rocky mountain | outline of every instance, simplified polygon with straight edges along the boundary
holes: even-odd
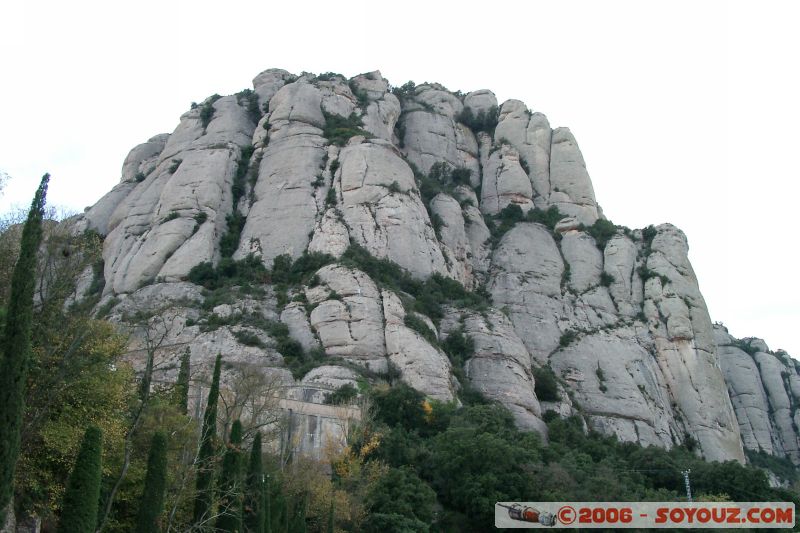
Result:
[[[692,444],[706,459],[745,461],[745,448],[800,460],[796,409],[800,380],[795,362],[784,353],[771,354],[762,340],[737,341],[711,321],[688,257],[687,236],[669,223],[637,230],[612,225],[598,205],[581,151],[569,128],[552,128],[544,115],[513,99],[499,104],[490,90],[456,94],[435,83],[394,87],[376,71],[349,79],[330,73],[317,76],[270,69],[255,77],[252,89],[191,105],[172,134],[159,134],[131,150],[124,162],[120,183],[78,218],[77,230],[93,230],[104,237],[102,269],[87,269],[81,278],[79,298],[95,297],[97,312],[121,323],[137,312],[170,317],[162,356],[168,363],[189,347],[193,367],[205,368],[219,351],[228,365],[244,365],[280,381],[291,398],[322,402],[321,390],[399,378],[436,400],[455,401],[474,391],[507,406],[520,426],[546,435],[543,413],[580,414],[589,426],[625,441],[667,447]],[[175,365],[166,364],[164,379],[175,379]],[[141,336],[131,339],[134,347],[146,341]]]

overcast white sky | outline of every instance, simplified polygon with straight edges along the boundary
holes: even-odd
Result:
[[[438,81],[452,90],[493,89],[500,101],[515,97],[547,115],[552,126],[569,126],[579,142],[605,215],[616,223],[636,227],[670,221],[684,230],[689,238],[690,254],[713,320],[724,322],[735,336],[758,336],[800,358],[800,290],[797,283],[798,245],[796,215],[800,178],[794,158],[800,144],[800,72],[798,68],[800,2],[491,1],[485,2],[268,1],[253,3],[189,1],[65,2],[28,0],[0,5],[0,169],[12,176],[0,201],[0,213],[29,202],[41,173],[52,173],[49,202],[81,211],[117,183],[122,162],[130,148],[157,133],[172,131],[189,104],[214,93],[229,94],[250,86],[252,78],[265,68],[280,67],[296,73],[334,71],[349,76],[379,68],[392,83]]]

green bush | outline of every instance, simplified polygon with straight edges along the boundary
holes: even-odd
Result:
[[[174,174],[182,163],[182,159],[172,159],[171,162],[172,163],[168,170],[169,174]]]
[[[326,265],[335,262],[335,258],[327,254],[305,251],[297,260],[293,261],[289,255],[285,254],[276,257],[273,261],[273,267],[271,273],[272,283],[294,284],[303,284],[309,282],[314,274],[321,268]]]
[[[470,185],[472,171],[463,167],[455,168],[451,171],[450,178],[453,183],[459,185]]]
[[[441,240],[441,229],[445,224],[442,218],[436,213],[431,213],[430,218],[432,226],[434,230],[435,235],[437,239]]]
[[[459,282],[436,273],[424,281],[416,280],[405,270],[395,263],[386,259],[377,259],[361,246],[356,244],[351,244],[340,259],[340,263],[345,266],[358,269],[369,275],[371,279],[381,286],[397,292],[405,292],[415,298],[411,309],[428,316],[436,323],[444,316],[443,304],[448,303],[457,307],[474,309],[479,311],[486,310],[491,304],[489,295],[484,290],[468,291]]]
[[[413,313],[409,312],[405,314],[404,323],[407,327],[417,332],[431,344],[438,347],[438,340],[435,334],[422,319]]]
[[[310,352],[306,352],[300,343],[291,338],[288,327],[284,323],[264,320],[260,326],[276,341],[276,350],[282,355],[285,364],[291,371],[295,379],[300,379],[311,369],[323,363],[325,359],[325,353],[321,350],[315,350]]]
[[[461,383],[466,381],[463,375],[463,365],[474,355],[475,347],[473,338],[464,334],[463,327],[451,332],[441,344],[452,365],[454,373]]]
[[[134,175],[134,180],[137,182],[141,182],[145,180],[146,178],[145,174],[142,172],[137,172],[135,176]]]
[[[421,175],[416,180],[420,195],[426,207],[435,196],[445,190],[440,182],[427,176]]]
[[[741,350],[748,354],[748,355],[753,356],[758,352],[758,348],[752,344],[751,340],[744,339],[740,339],[734,341],[733,345],[737,347]]]
[[[608,287],[612,284],[615,280],[614,276],[606,272],[602,272],[600,276],[600,282],[601,286]]]
[[[408,100],[412,99],[416,93],[415,91],[416,87],[413,81],[409,81],[399,87],[393,87],[391,91],[400,101],[402,105]]]
[[[487,112],[482,110],[475,115],[471,108],[465,106],[462,111],[457,117],[456,120],[467,126],[475,132],[482,131],[493,135],[499,119],[499,110],[497,106],[492,106]]]
[[[340,115],[323,112],[325,119],[325,124],[323,128],[323,136],[327,138],[331,143],[340,146],[344,146],[351,137],[359,135],[367,137],[372,137],[369,133],[362,129],[363,125],[361,118],[353,112],[349,117],[344,117]]]
[[[563,333],[560,337],[559,342],[559,346],[563,348],[568,346],[578,339],[578,332],[574,330],[570,329]]]
[[[355,400],[358,395],[358,391],[351,383],[346,383],[327,396],[325,400],[326,404],[340,405],[341,404],[350,404]]]
[[[486,216],[487,226],[491,233],[493,242],[499,242],[503,235],[515,226],[519,222],[525,220],[525,215],[518,204],[509,204],[498,213],[490,218]]]
[[[194,266],[190,271],[187,277],[188,281],[212,290],[227,286],[244,285],[251,283],[265,283],[269,281],[269,273],[259,258],[251,254],[241,260],[234,260],[230,258],[222,258],[216,268],[209,262],[204,262]]]
[[[359,88],[354,80],[350,80],[348,84],[352,92],[356,98],[360,107],[365,108],[369,103],[368,95],[366,91]]]
[[[326,72],[318,75],[315,79],[318,81],[331,81],[336,79],[340,79],[344,80],[345,78],[344,76],[338,73],[332,72]]]
[[[617,228],[611,221],[603,219],[598,219],[594,224],[588,227],[581,225],[581,230],[585,231],[594,238],[597,246],[600,250],[604,250],[607,243],[617,232]]]
[[[338,202],[336,192],[334,187],[331,187],[326,194],[325,203],[326,209],[337,205]]]
[[[261,117],[261,112],[258,103],[258,95],[252,89],[245,89],[237,93],[236,92],[237,103],[246,109],[248,116],[253,123],[257,124]]]
[[[553,231],[557,223],[566,216],[560,212],[556,206],[550,206],[546,211],[539,208],[535,208],[529,211],[526,218],[530,222],[539,223],[547,227],[552,231]]]
[[[371,395],[375,408],[375,420],[391,427],[399,426],[409,431],[415,430],[419,431],[427,427],[423,405],[425,398],[423,394],[415,389],[402,383],[385,390],[376,390]]]
[[[365,499],[365,503],[369,509],[378,511],[383,514],[395,515],[412,520],[417,520],[424,525],[433,522],[436,495],[430,487],[418,477],[413,469],[406,467],[390,468],[388,472],[371,485]],[[386,529],[379,532],[385,533]]]
[[[530,209],[527,214],[523,213],[522,208],[517,204],[510,204],[494,216],[485,216],[486,224],[492,235],[492,242],[496,244],[501,240],[503,236],[519,222],[524,221],[538,223],[544,225],[552,232],[557,222],[564,218],[556,206],[550,206],[546,211],[539,208]]]
[[[657,234],[657,231],[655,227],[650,225],[642,229],[642,237],[645,244],[648,249],[651,245],[653,240]]]
[[[556,376],[550,366],[533,367],[534,387],[536,396],[541,401],[545,401],[552,402],[560,400]]]
[[[256,347],[261,348],[265,348],[266,346],[262,340],[257,335],[252,332],[245,330],[239,330],[234,332],[234,336],[239,343],[246,346]]]
[[[761,450],[757,451],[749,449],[745,449],[745,453],[749,464],[757,468],[761,468],[766,470],[772,472],[782,479],[791,483],[800,479],[800,473],[797,468],[788,458],[771,455]]]
[[[330,163],[329,168],[331,176],[335,175],[335,174],[338,169],[340,164],[338,159],[335,159]]]
[[[658,273],[650,269],[644,265],[642,265],[636,270],[644,283],[651,278],[658,278],[661,280],[662,286],[666,286],[669,281],[668,277],[662,274],[658,274]]]
[[[200,118],[201,122],[204,132],[211,121],[215,110],[213,104],[222,97],[216,93],[210,97],[202,104],[200,112]]]

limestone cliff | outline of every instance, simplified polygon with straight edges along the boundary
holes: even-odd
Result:
[[[800,414],[796,411],[800,405],[800,364],[783,351],[772,352],[763,340],[755,338],[734,339],[722,325],[714,325],[714,338],[718,348],[721,366],[739,424],[743,444],[746,449],[787,458],[796,464],[800,464]]]
[[[97,308],[119,322],[132,312],[146,310],[173,317],[164,346],[189,347],[194,365],[204,366],[220,351],[227,362],[253,368],[312,398],[320,382],[335,386],[396,376],[435,400],[456,401],[467,386],[509,407],[521,427],[544,433],[543,412],[579,413],[591,427],[626,440],[665,447],[696,442],[704,458],[744,461],[743,446],[798,458],[794,389],[798,375],[792,363],[764,352],[743,355],[714,330],[688,258],[686,236],[669,224],[633,231],[610,224],[601,212],[578,144],[568,128],[552,129],[546,117],[513,99],[500,104],[488,89],[456,94],[437,84],[391,86],[377,71],[348,79],[334,74],[297,76],[273,68],[255,77],[252,90],[206,100],[185,113],[173,133],[158,135],[133,149],[125,160],[120,183],[82,216],[78,226],[104,234],[104,291]],[[269,271],[275,264],[329,256],[310,275],[281,281],[266,275],[256,287],[231,288],[224,298],[187,280],[196,265],[258,261]],[[350,256],[353,248],[400,267],[417,283],[436,279],[416,292],[376,274]],[[435,286],[458,292],[444,280],[454,280],[483,304],[446,296],[429,313],[421,303],[435,297]],[[557,396],[539,399],[535,377],[539,368],[549,366],[557,376]],[[286,331],[306,355],[306,367],[292,366],[298,354],[288,352]],[[463,359],[453,356],[451,334],[470,341]]]

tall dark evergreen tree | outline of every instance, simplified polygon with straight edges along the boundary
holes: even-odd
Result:
[[[334,510],[334,499],[332,494],[332,497],[329,512],[327,528],[327,533],[334,533],[334,517],[335,519]]]
[[[97,426],[90,426],[86,431],[72,472],[67,483],[61,516],[58,529],[59,533],[93,533],[97,524],[101,478],[102,432]]]
[[[21,424],[24,407],[25,390],[31,349],[30,340],[33,309],[33,301],[37,264],[37,256],[42,238],[42,225],[49,175],[45,173],[34,196],[22,234],[19,256],[12,277],[10,297],[5,319],[5,325],[0,342],[0,526],[5,523],[7,508],[13,494],[14,474],[19,453]]]
[[[221,494],[219,516],[216,526],[217,530],[232,533],[242,533],[242,453],[241,449],[242,437],[242,427],[240,421],[236,420],[232,425],[229,440],[223,461],[222,473],[220,478],[219,489]]]
[[[270,477],[268,473],[265,478],[264,497],[264,533],[272,533],[273,529],[273,521],[271,490]]]
[[[149,453],[147,470],[143,492],[140,502],[140,506],[137,518],[136,533],[156,533],[161,530],[159,523],[159,519],[164,507],[164,498],[166,482],[166,475],[167,461],[166,456],[167,438],[165,434],[159,431],[154,434],[152,439]]]
[[[249,533],[264,533],[265,512],[264,505],[264,499],[265,495],[263,478],[262,457],[261,433],[257,432],[252,445],[245,489],[244,504],[244,522],[245,530]]]
[[[296,510],[295,511],[295,518],[291,530],[294,533],[306,533],[307,529],[306,518],[307,506],[307,502],[306,497],[304,494],[301,498]]]
[[[188,414],[188,398],[189,386],[190,364],[190,351],[188,346],[181,357],[181,363],[175,389],[175,399],[181,411],[184,415]]]
[[[213,509],[213,487],[214,461],[216,450],[216,430],[221,362],[221,354],[218,354],[215,364],[211,387],[209,391],[207,406],[204,415],[200,448],[197,461],[196,491],[194,504],[193,519],[195,525],[202,525],[202,529],[210,529],[209,524]]]

